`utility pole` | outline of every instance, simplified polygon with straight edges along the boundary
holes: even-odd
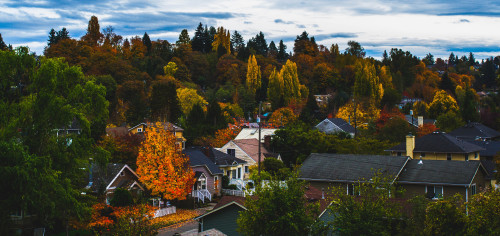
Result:
[[[261,131],[261,110],[262,100],[259,104],[259,109],[257,121],[258,123],[258,129],[259,133],[258,137],[258,171],[259,177],[260,179],[261,165]]]
[[[356,100],[354,99],[354,95],[352,100],[354,105],[354,130],[355,128],[354,134],[354,138],[356,138],[357,134],[357,128],[356,111],[357,107],[356,104]]]

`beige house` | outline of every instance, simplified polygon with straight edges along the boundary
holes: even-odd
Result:
[[[183,136],[183,132],[184,130],[178,126],[173,124],[169,122],[160,122],[164,129],[173,132],[176,137],[177,141],[177,144],[181,146],[183,150],[184,148],[185,150],[185,144],[186,140]],[[141,123],[133,127],[128,129],[129,134],[138,134],[142,133],[146,131],[148,127],[155,125],[155,123],[149,122],[145,123]]]
[[[407,156],[413,159],[432,160],[448,160],[459,161],[480,160],[480,152],[483,148],[468,142],[459,139],[443,132],[434,132],[416,139],[412,134],[406,136],[406,141],[387,150],[394,156]]]

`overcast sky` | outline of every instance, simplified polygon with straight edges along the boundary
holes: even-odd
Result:
[[[420,0],[397,1],[393,0],[353,0],[347,1],[325,0],[306,1],[276,0],[248,0],[244,1],[208,0],[195,1],[183,0],[120,0],[116,1],[96,0],[0,0],[0,31],[5,42],[14,46],[27,46],[38,54],[42,54],[51,28],[58,30],[65,26],[73,38],[79,38],[85,33],[89,19],[93,15],[98,17],[101,29],[110,25],[114,27],[116,33],[125,37],[142,36],[146,31],[152,40],[165,39],[174,43],[182,29],[188,29],[192,38],[195,29],[200,22],[210,26],[223,26],[232,32],[236,30],[241,33],[246,41],[262,30],[268,43],[282,39],[288,46],[288,50],[293,50],[293,40],[305,30],[319,43],[329,47],[334,43],[338,43],[341,49],[345,49],[348,41],[353,40],[360,42],[367,52],[367,56],[380,58],[383,51],[398,48],[409,51],[422,58],[429,52],[438,57],[448,57],[451,51],[460,56],[472,51],[478,59],[500,55],[500,1],[487,0],[473,1],[450,0],[446,1]]]

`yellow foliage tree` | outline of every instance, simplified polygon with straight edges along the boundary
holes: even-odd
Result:
[[[247,72],[246,85],[248,90],[251,94],[255,94],[257,89],[261,88],[261,73],[260,66],[258,66],[255,56],[256,55],[251,55],[248,60],[247,67]]]
[[[151,190],[153,195],[159,195],[168,200],[176,199],[183,200],[191,191],[192,186],[195,182],[194,173],[191,168],[189,162],[189,158],[182,153],[182,147],[176,143],[176,136],[171,132],[166,130],[162,123],[158,122],[154,126],[150,126],[145,133],[145,139],[140,147],[137,159],[137,172],[139,179],[147,188]]]
[[[459,110],[458,104],[457,104],[456,100],[445,91],[444,90],[440,90],[435,93],[433,100],[429,105],[429,115],[433,118],[437,118],[439,115],[444,114],[450,112],[457,113]]]
[[[282,127],[297,120],[297,116],[294,114],[293,110],[287,107],[285,107],[277,110],[273,112],[269,120],[269,124],[270,123],[277,127]]]
[[[189,113],[194,105],[198,103],[203,105],[207,103],[205,99],[199,95],[198,95],[196,90],[195,89],[187,88],[179,88],[176,90],[177,94],[181,107],[182,110],[185,115],[189,114]]]
[[[346,121],[350,120],[353,127],[355,121],[357,127],[362,129],[367,128],[369,121],[378,119],[380,114],[380,110],[375,107],[373,103],[362,103],[356,102],[356,110],[353,102],[349,102],[338,110],[338,112],[336,115],[337,118],[341,118]],[[357,112],[354,114],[354,110]]]
[[[279,76],[283,82],[284,87],[283,88],[283,96],[285,104],[287,104],[293,99],[298,99],[301,97],[299,80],[298,78],[297,67],[296,63],[289,60],[288,59],[285,65],[284,64],[279,74]]]
[[[178,68],[175,62],[170,62],[165,66],[164,67],[164,74],[167,76],[171,76],[173,77],[176,72]]]
[[[226,49],[226,54],[230,54],[231,53],[230,46],[231,45],[230,38],[230,32],[222,27],[219,27],[218,26],[216,35],[214,35],[214,40],[212,44],[213,50],[213,51],[217,51],[220,45]]]

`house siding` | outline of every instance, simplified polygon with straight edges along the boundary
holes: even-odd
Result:
[[[447,160],[447,154],[445,153],[428,153],[426,152],[424,157],[421,158],[423,160]],[[465,154],[461,153],[451,153],[452,157],[451,158],[452,161],[465,161]],[[480,156],[478,152],[478,158],[475,158],[475,153],[473,152],[468,154],[469,156],[469,160],[480,160]],[[413,158],[416,159],[420,159],[421,154],[423,153],[419,152],[414,152],[413,154]],[[394,152],[391,152],[392,156],[397,156],[397,152],[392,151]],[[399,152],[403,154],[406,152]]]
[[[239,216],[239,212],[245,210],[235,204],[233,204],[228,206],[202,218],[200,221],[203,231],[212,229],[216,229],[223,233],[227,235],[241,235],[237,230],[238,226],[237,223],[237,219]]]
[[[192,168],[195,173],[196,171],[204,173],[207,179],[207,190],[210,192],[212,196],[220,196],[220,192],[222,187],[222,176],[221,174],[211,175],[209,171],[205,166],[197,166]],[[214,176],[218,176],[219,179],[217,188],[214,188]]]

